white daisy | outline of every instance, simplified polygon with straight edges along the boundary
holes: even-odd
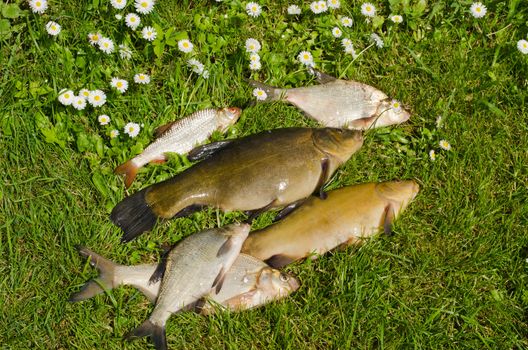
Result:
[[[179,50],[185,53],[189,53],[192,52],[194,46],[193,45],[188,39],[178,40],[178,46]]]
[[[345,27],[351,27],[353,23],[353,22],[352,18],[348,17],[342,17],[341,20],[342,25]]]
[[[321,11],[322,12],[326,12],[328,9],[327,2],[325,1],[319,1],[318,4]]]
[[[106,125],[110,123],[110,117],[107,115],[103,114],[103,115],[98,116],[98,121],[100,124],[101,125]]]
[[[397,100],[393,99],[391,102],[391,107],[396,113],[400,113],[402,109],[401,107],[401,103]]]
[[[119,54],[122,59],[127,59],[127,60],[131,59],[132,55],[132,53],[131,49],[127,46],[123,44],[119,45]]]
[[[332,35],[336,38],[338,38],[342,36],[342,32],[340,28],[338,27],[334,27],[332,30]]]
[[[310,4],[310,8],[314,14],[318,14],[322,12],[320,6],[319,7],[319,2],[313,2]]]
[[[133,30],[134,30],[139,26],[141,21],[139,16],[137,14],[133,13],[128,13],[125,17],[125,22],[127,26]]]
[[[258,100],[265,100],[267,98],[267,94],[264,90],[259,88],[255,88],[252,93],[256,98]]]
[[[347,54],[351,54],[354,59],[358,57],[358,56],[352,44],[344,47],[344,52]]]
[[[327,3],[327,5],[329,8],[336,9],[340,8],[340,1],[338,0],[328,0]]]
[[[117,137],[120,134],[118,130],[114,129],[110,131],[110,138],[112,138],[112,139]]]
[[[487,8],[483,4],[479,2],[476,2],[471,5],[470,10],[471,14],[476,18],[481,18],[485,16],[487,12]]]
[[[202,74],[204,71],[204,65],[199,61],[195,59],[189,59],[187,62],[188,66],[191,67],[192,71],[198,74]]]
[[[114,44],[112,40],[108,38],[103,37],[99,40],[98,45],[100,49],[100,50],[107,54],[111,54],[114,50]]]
[[[208,70],[204,70],[201,75],[204,79],[208,79],[209,77],[209,72]]]
[[[451,150],[451,146],[448,141],[444,140],[442,140],[439,142],[439,146],[443,149],[447,151]]]
[[[298,58],[300,62],[306,66],[311,67],[315,66],[314,65],[314,62],[312,54],[308,51],[303,51],[299,53]]]
[[[149,41],[153,41],[156,38],[157,34],[156,30],[152,27],[148,26],[142,29],[142,37],[147,40]]]
[[[124,93],[128,88],[128,82],[125,80],[115,77],[113,78],[112,79],[110,85],[117,90],[122,93]]]
[[[154,0],[135,0],[135,4],[134,5],[136,9],[137,12],[143,14],[147,14],[151,12],[154,6],[155,2]]]
[[[436,159],[436,153],[434,149],[433,149],[429,151],[429,157],[431,161],[435,161]]]
[[[390,16],[391,21],[394,23],[398,24],[403,22],[403,17],[400,15],[394,15]]]
[[[373,42],[374,40],[375,45],[379,48],[383,48],[384,47],[384,43],[380,36],[375,33],[372,33],[370,37]]]
[[[524,54],[528,54],[528,41],[523,39],[522,39],[517,42],[517,47],[520,52]]]
[[[48,8],[48,4],[47,0],[29,0],[29,5],[34,13],[43,14],[46,10]]]
[[[260,62],[260,56],[256,53],[251,53],[250,56],[250,62]]]
[[[111,0],[111,5],[116,9],[123,9],[126,5],[126,0]]]
[[[245,44],[246,52],[256,53],[260,51],[261,47],[261,45],[258,40],[254,39],[255,38],[250,38],[246,40]]]
[[[49,35],[55,36],[59,34],[61,30],[61,26],[57,23],[52,21],[49,21],[46,25],[46,29]]]
[[[120,14],[115,14],[115,18],[120,21],[121,19],[122,21],[123,16]]]
[[[262,10],[261,6],[258,4],[254,2],[251,2],[246,5],[246,11],[248,15],[253,17],[257,17],[261,14]]]
[[[287,9],[287,13],[290,15],[297,15],[301,14],[301,8],[299,6],[295,5],[290,5]]]
[[[75,95],[74,94],[72,90],[62,90],[59,95],[58,99],[61,104],[66,105],[71,105],[72,102]]]
[[[250,62],[249,66],[250,70],[257,71],[255,70],[260,70],[262,66],[260,61],[252,61],[254,62]]]
[[[92,46],[94,46],[98,44],[100,39],[102,38],[102,35],[98,32],[96,33],[89,33],[88,36],[89,41]]]
[[[133,138],[137,136],[139,134],[140,130],[140,125],[136,123],[130,122],[126,124],[124,128],[124,133],[128,134],[131,138]]]
[[[103,91],[99,90],[95,90],[90,92],[90,96],[88,98],[88,102],[94,107],[99,107],[105,104],[106,102],[106,95]]]
[[[351,40],[347,38],[343,38],[341,42],[343,47],[345,47],[353,45]]]
[[[150,76],[146,74],[142,73],[139,73],[134,75],[134,82],[138,84],[149,84],[150,82]]]
[[[87,89],[81,89],[79,92],[79,96],[80,96],[86,100],[88,100],[90,93],[91,92]]]
[[[86,100],[81,96],[74,96],[71,104],[74,108],[78,110],[81,110],[85,109],[86,105]]]
[[[370,3],[363,3],[361,7],[361,12],[364,16],[369,17],[374,17],[376,13],[376,9],[374,5]]]

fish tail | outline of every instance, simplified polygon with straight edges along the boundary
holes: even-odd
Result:
[[[152,210],[145,199],[146,188],[126,198],[116,205],[110,214],[110,218],[114,224],[121,228],[124,233],[121,239],[122,242],[129,242],[144,232],[152,229],[156,223],[158,217]]]
[[[121,165],[117,167],[114,171],[115,174],[125,174],[125,184],[126,188],[129,188],[133,182],[135,178],[139,168],[132,160],[128,160],[128,161]]]
[[[79,254],[87,258],[89,258],[91,266],[96,267],[99,271],[99,276],[85,283],[81,290],[77,293],[72,294],[68,301],[72,302],[76,302],[85,300],[102,293],[106,290],[110,290],[115,286],[114,284],[115,270],[118,265],[111,261],[99,255],[85,247],[78,247]]]
[[[126,334],[125,337],[126,340],[148,336],[150,336],[157,350],[166,350],[167,348],[166,338],[165,331],[165,327],[157,325],[151,322],[150,319],[146,319],[140,326]]]
[[[285,89],[282,89],[278,88],[259,82],[250,79],[246,79],[247,82],[252,86],[256,88],[262,89],[266,94],[266,98],[261,101],[267,102],[276,101],[284,99],[285,95]]]

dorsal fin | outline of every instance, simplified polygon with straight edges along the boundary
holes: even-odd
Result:
[[[329,83],[334,81],[338,80],[338,79],[334,77],[320,71],[313,68],[310,68],[310,73],[314,75],[315,76],[318,83],[323,84]]]
[[[162,135],[174,125],[178,121],[174,121],[169,123],[168,123],[158,127],[158,128],[155,129],[154,134],[155,138],[159,138]]]

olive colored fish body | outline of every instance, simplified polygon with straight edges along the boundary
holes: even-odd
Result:
[[[129,241],[142,232],[150,230],[158,218],[167,219],[185,214],[185,209],[206,206],[216,207],[224,211],[242,210],[247,211],[280,207],[307,197],[326,182],[339,165],[343,163],[361,147],[363,140],[361,132],[329,128],[316,129],[308,128],[290,128],[269,131],[235,140],[206,159],[169,180],[151,186],[125,199],[115,207],[111,215],[111,220],[125,231],[123,241]]]
[[[262,230],[252,232],[243,245],[242,252],[263,260],[277,268],[304,257],[320,255],[343,244],[355,244],[387,227],[398,214],[403,211],[419,191],[419,186],[413,181],[403,181],[399,182],[369,183],[346,187],[329,192],[325,201],[313,196],[298,209],[282,220]]]
[[[128,188],[133,181],[138,169],[150,162],[165,162],[167,153],[171,152],[181,154],[186,154],[197,145],[207,140],[213,132],[218,131],[222,132],[226,131],[228,127],[237,121],[242,111],[238,108],[223,108],[221,109],[207,109],[198,111],[187,117],[160,127],[157,131],[158,136],[143,152],[117,168],[115,172],[119,174],[123,173],[126,174],[125,183]]]

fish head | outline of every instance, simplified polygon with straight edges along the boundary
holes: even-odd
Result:
[[[410,118],[410,114],[407,110],[402,107],[400,102],[396,100],[391,100],[387,98],[381,101],[377,111],[379,114],[375,121],[371,127],[380,127],[394,125],[402,123],[406,121]]]
[[[217,115],[217,120],[220,127],[220,132],[225,132],[229,126],[234,124],[238,120],[240,116],[242,111],[240,108],[236,107],[228,107],[220,109],[219,108]]]
[[[342,162],[344,162],[349,159],[351,155],[360,149],[363,143],[363,131],[335,128],[321,128],[315,130],[313,138],[315,146],[324,152],[337,158]]]
[[[257,288],[266,299],[279,299],[287,296],[298,289],[300,286],[298,279],[294,276],[269,267],[263,267],[257,280]]]
[[[418,184],[413,180],[406,180],[404,181],[394,181],[384,182],[377,185],[376,188],[377,193],[387,200],[392,202],[396,204],[400,211],[404,210],[408,205],[416,196],[418,193],[420,188]]]

